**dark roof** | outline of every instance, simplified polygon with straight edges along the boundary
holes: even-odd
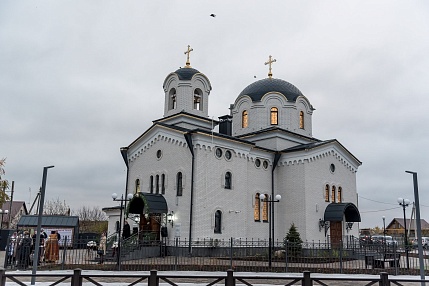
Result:
[[[79,223],[79,219],[78,216],[71,216],[49,215],[43,215],[42,218],[42,226],[45,227],[77,227]],[[20,218],[20,219],[17,225],[19,227],[36,227],[38,224],[38,216],[36,215],[25,215]]]
[[[11,207],[11,202],[9,201],[5,201],[7,202],[4,202],[1,208],[3,211],[6,210],[10,211],[10,213],[4,215],[3,218],[3,223],[8,222],[9,220],[9,215],[13,216],[11,217],[13,218],[17,215],[19,211],[22,207],[24,208],[24,212],[23,215],[27,215],[28,213],[28,211],[26,205],[24,201],[13,201]]]
[[[331,143],[336,143],[338,144],[348,153],[357,161],[359,165],[363,163],[358,159],[336,139],[332,139],[330,140],[322,141],[311,143],[298,145],[293,147],[282,150],[283,153],[295,152],[296,151],[308,150],[321,146]]]
[[[386,228],[390,228],[394,221],[398,221],[397,222],[402,228],[404,228],[404,219],[402,218],[394,218],[389,224]],[[411,230],[415,230],[415,224],[416,220],[414,218],[413,220],[410,227],[410,219],[406,219],[407,229],[410,228]],[[421,220],[421,229],[429,229],[429,224],[426,220],[422,219]]]
[[[245,138],[254,135],[263,133],[274,132],[280,132],[287,133],[296,137],[298,137],[308,139],[314,141],[321,141],[321,140],[311,137],[299,134],[282,128],[275,126],[271,127],[270,127],[259,130],[252,132],[251,132],[237,136],[235,137],[240,138]]]
[[[180,80],[191,80],[193,76],[194,75],[198,73],[199,73],[199,71],[193,68],[186,67],[178,69],[173,73],[176,73],[177,74]]]
[[[345,221],[348,222],[361,222],[360,214],[358,208],[352,203],[331,203],[326,207],[324,215],[324,220],[327,221],[341,221],[343,220],[343,216],[345,216]]]
[[[299,89],[290,83],[286,81],[279,79],[270,78],[266,78],[255,82],[246,87],[240,94],[239,96],[243,95],[247,95],[251,97],[252,101],[260,101],[264,95],[270,92],[278,92],[282,94],[286,97],[288,101],[295,101],[297,97],[303,95]]]
[[[127,207],[127,213],[140,214],[144,211],[149,214],[154,213],[168,213],[168,207],[165,199],[163,195],[159,194],[155,194],[139,192],[139,193],[135,194],[129,203]]]

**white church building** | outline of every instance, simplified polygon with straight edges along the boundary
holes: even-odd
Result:
[[[296,87],[287,81],[272,77],[271,66],[275,60],[270,57],[267,63],[269,70],[267,78],[253,82],[231,98],[235,98],[226,114],[214,121],[209,114],[209,100],[212,87],[207,75],[190,66],[188,45],[186,66],[168,74],[163,83],[164,99],[164,114],[162,118],[154,120],[152,126],[121,150],[127,169],[126,194],[133,194],[133,198],[126,203],[125,213],[136,220],[140,231],[154,233],[157,239],[164,236],[189,240],[242,238],[283,240],[292,224],[296,226],[303,240],[337,242],[347,235],[358,236],[358,228],[353,222],[361,222],[357,204],[356,173],[361,162],[337,140],[322,140],[312,137],[312,115],[315,110],[307,97]]]

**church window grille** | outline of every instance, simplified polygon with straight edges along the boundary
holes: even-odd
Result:
[[[337,199],[338,203],[341,203],[342,201],[342,187],[338,187],[337,195]]]
[[[278,109],[276,107],[272,107],[271,110],[271,125],[278,125]]]
[[[325,189],[325,202],[329,202],[329,196],[330,188],[328,184],[326,184]]]
[[[202,91],[200,89],[196,89],[194,92],[194,109],[198,110],[202,110]]]
[[[223,153],[222,149],[220,148],[216,148],[215,153],[215,154],[217,158],[221,158]]]
[[[332,186],[331,195],[331,199],[332,203],[335,203],[336,201],[336,187],[334,186]]]
[[[222,212],[219,210],[218,209],[215,213],[215,220],[214,233],[219,233],[219,234],[223,232],[221,232],[222,226]]]
[[[150,193],[153,193],[154,189],[154,180],[153,176],[150,176]]]
[[[183,190],[182,173],[180,172],[177,173],[177,179],[176,177],[177,183],[177,196],[182,196]]]
[[[268,222],[268,202],[269,198],[268,194],[265,194],[265,199],[263,201],[262,214],[262,218],[264,222]]]
[[[136,179],[135,184],[135,193],[141,192],[140,191],[140,180],[138,179]]]
[[[266,161],[263,161],[263,165],[264,169],[267,169],[268,167],[268,161],[264,160]]]
[[[256,193],[255,197],[254,214],[254,220],[256,221],[260,221],[260,197],[259,199],[260,194],[258,193]]]
[[[242,128],[247,128],[248,126],[248,114],[247,110],[244,110],[242,113]]]
[[[232,183],[232,176],[231,172],[226,172],[225,175],[225,189],[231,189]]]
[[[164,196],[165,192],[165,174],[162,174],[161,177],[161,187],[162,185],[161,190],[161,192]]]
[[[228,160],[230,160],[232,156],[232,154],[230,150],[226,150],[228,151],[225,151],[225,158]]]
[[[304,129],[304,112],[302,111],[300,111],[299,118],[299,127],[300,129]]]
[[[176,109],[177,105],[177,98],[176,91],[174,88],[170,90],[169,95],[169,110],[174,109]]]
[[[159,194],[159,175],[156,175],[156,180],[155,184],[156,184],[155,188],[156,190],[156,194]]]

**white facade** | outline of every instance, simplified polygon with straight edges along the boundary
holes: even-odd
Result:
[[[166,210],[151,214],[150,206],[144,206],[133,213],[145,218],[140,220],[140,228],[158,232],[162,226],[167,226],[169,239],[179,235],[181,239],[227,239],[231,238],[266,239],[272,220],[275,240],[283,240],[292,223],[296,225],[303,240],[325,241],[332,234],[319,224],[332,216],[325,213],[327,206],[335,204],[332,209],[342,209],[340,235],[358,235],[357,225],[348,231],[346,222],[361,221],[357,207],[356,172],[361,163],[336,140],[323,141],[312,137],[312,114],[314,109],[307,98],[297,88],[283,80],[269,78],[256,82],[244,89],[230,108],[230,113],[218,128],[220,133],[211,131],[219,122],[211,120],[208,114],[208,101],[211,85],[207,77],[195,69],[184,67],[168,75],[163,84],[165,95],[164,118],[155,120],[153,125],[127,147],[122,148],[124,159],[128,167],[127,193],[135,194],[130,206],[143,198],[138,194],[158,194],[166,204]],[[274,221],[268,216],[268,221],[264,221],[264,203],[257,200],[258,194],[266,194],[272,201],[272,194],[283,196],[279,202],[267,203],[269,211],[274,204]]]

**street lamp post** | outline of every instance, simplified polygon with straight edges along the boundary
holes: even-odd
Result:
[[[8,214],[9,211],[8,210],[4,210],[0,209],[1,219],[0,225],[0,229],[4,228],[3,227],[3,218],[4,214]]]
[[[400,206],[401,205],[403,209],[404,223],[404,244],[406,255],[407,265],[407,269],[409,269],[409,263],[408,244],[407,235],[406,220],[406,216],[405,209],[410,203],[410,201],[408,199],[398,198],[398,200],[397,200]]]
[[[268,251],[269,261],[269,268],[271,268],[272,264],[272,230],[271,232],[272,226],[272,221],[273,217],[272,216],[269,220],[269,241],[268,239],[269,247]],[[259,197],[262,202],[265,202],[270,203],[270,210],[268,210],[270,213],[271,208],[272,208],[274,203],[277,202],[279,202],[281,199],[281,195],[279,195],[279,194],[275,196],[275,200],[268,200],[270,199],[265,200],[266,198],[267,197],[263,194],[262,193]]]
[[[120,256],[121,258],[121,235],[122,223],[123,203],[132,199],[133,195],[132,194],[128,194],[126,199],[123,198],[123,196],[122,194],[120,199],[116,198],[119,196],[115,193],[113,193],[112,196],[113,201],[120,201],[120,212],[119,227],[117,230],[118,243],[116,251],[117,257],[117,263],[118,271],[122,270],[121,269]]]
[[[384,254],[386,254],[386,245],[387,247],[386,238],[386,233],[385,220],[385,216],[382,216],[383,224],[383,236],[384,250]],[[385,256],[387,255],[383,255],[384,260],[385,260]]]

